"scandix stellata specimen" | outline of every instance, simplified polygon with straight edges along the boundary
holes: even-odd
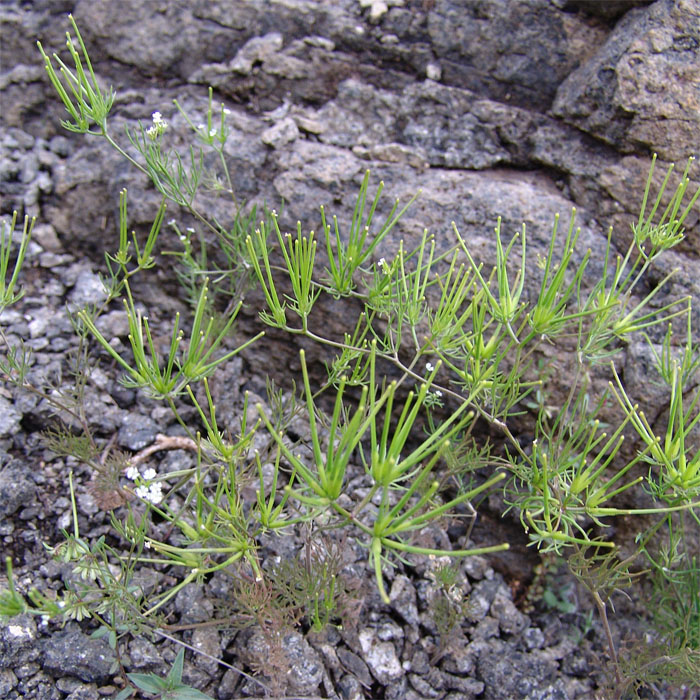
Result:
[[[590,592],[603,627],[620,694],[658,678],[692,682],[700,663],[700,572],[691,545],[700,532],[700,470],[698,373],[700,352],[693,340],[692,298],[656,303],[669,274],[642,296],[648,272],[657,259],[684,239],[683,223],[696,206],[700,190],[688,193],[691,158],[674,189],[670,167],[658,189],[653,187],[654,157],[629,248],[618,255],[609,234],[597,277],[591,271],[592,251],[580,251],[574,211],[563,237],[556,216],[547,255],[535,261],[528,252],[526,228],[508,240],[495,228],[495,263],[490,267],[477,260],[454,223],[452,248],[441,252],[426,231],[416,246],[382,247],[411,202],[378,218],[382,183],[371,196],[368,172],[363,179],[348,231],[320,207],[321,234],[282,231],[276,212],[244,207],[236,200],[224,150],[229,133],[226,108],[214,106],[211,88],[204,118],[189,115],[175,102],[195,140],[185,154],[167,149],[168,121],[154,110],[151,125],[126,128],[124,145],[108,129],[115,93],[100,89],[77,25],[71,18],[75,39],[67,35],[71,66],[39,47],[50,80],[68,113],[64,129],[103,138],[151,181],[164,198],[144,243],[128,231],[127,194],[121,193],[118,249],[105,255],[105,302],[73,316],[85,373],[90,362],[112,362],[123,374],[121,382],[167,404],[184,434],[170,445],[165,437],[147,453],[176,446],[194,451],[196,466],[164,474],[135,457],[115,452],[103,460],[104,440],[92,433],[77,390],[72,401],[26,380],[32,356],[0,328],[2,377],[8,385],[46,397],[57,411],[57,427],[46,436],[51,449],[95,467],[95,489],[110,517],[120,548],[80,535],[72,478],[73,528],[52,551],[57,558],[74,565],[79,580],[54,598],[40,591],[19,592],[7,561],[8,588],[0,594],[0,613],[6,618],[22,612],[65,620],[91,618],[117,651],[125,634],[172,634],[161,612],[182,588],[216,572],[227,572],[237,581],[238,607],[211,622],[257,624],[271,636],[303,617],[314,630],[340,620],[348,599],[335,546],[350,537],[362,543],[381,598],[390,601],[384,578],[390,567],[428,557],[464,557],[507,549],[508,542],[480,548],[464,536],[462,548],[448,551],[421,545],[419,535],[428,525],[473,512],[480,499],[497,487],[518,515],[533,547],[565,557],[572,572]],[[238,426],[220,426],[210,381],[218,369],[265,334],[239,339],[233,325],[250,289],[260,290],[267,306],[260,313],[261,325],[315,342],[328,350],[327,379],[314,389],[304,350],[300,351],[300,392],[285,396],[270,384],[267,406],[244,399]],[[193,309],[191,320],[173,316],[166,345],[156,342],[150,321],[132,288],[132,278],[154,269],[168,202],[182,208],[198,225],[184,230],[172,219],[181,248],[170,251]],[[619,657],[608,621],[610,592],[633,581],[640,562],[649,570],[658,611],[659,652],[636,665]],[[658,380],[668,386],[667,427],[659,436],[629,394],[612,361],[628,341],[646,336],[655,356]],[[261,539],[270,533],[290,536],[308,527],[320,537],[302,564],[272,576],[258,556]],[[20,300],[19,277],[33,222],[25,222],[17,252],[13,249],[14,218],[0,240],[0,311]],[[564,401],[550,406],[555,385],[539,350],[546,343],[569,348],[575,360]],[[341,337],[327,337],[312,310],[327,295],[361,309]],[[124,699],[138,686],[150,692],[183,691],[181,654],[166,679],[124,672]],[[128,348],[118,351],[99,330],[98,318],[120,301],[129,323]],[[633,552],[624,558],[606,532],[608,522],[620,515],[641,517]],[[177,571],[176,584],[145,597],[132,580],[143,564]],[[199,208],[198,193],[209,187],[230,199],[233,216],[227,224],[211,219]],[[642,488],[654,504],[645,508],[620,508],[616,496]],[[527,443],[512,432],[514,418],[530,415],[534,439]],[[309,423],[304,443],[290,441],[288,424],[303,414]],[[445,626],[463,611],[446,583]],[[347,483],[363,474],[364,496],[351,499]],[[491,444],[476,422],[496,428],[503,440]],[[598,391],[592,372],[608,371],[608,390]],[[205,151],[214,152],[218,173],[204,172]],[[621,448],[626,435],[638,440],[632,453]],[[623,419],[606,426],[612,405]]]

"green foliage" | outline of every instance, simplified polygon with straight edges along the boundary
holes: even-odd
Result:
[[[0,313],[8,306],[17,302],[23,295],[22,291],[14,292],[30,239],[35,220],[25,217],[24,225],[21,236],[19,249],[16,254],[14,266],[10,278],[7,277],[10,266],[11,252],[17,217],[18,213],[14,212],[8,230],[4,221],[0,233]]]
[[[160,700],[193,700],[208,699],[209,696],[182,683],[182,677],[184,658],[184,648],[181,648],[176,657],[170,670],[166,676],[162,678],[152,673],[128,673],[127,677],[137,688],[149,694],[157,695]],[[133,693],[126,689],[117,696],[121,700],[125,700]]]

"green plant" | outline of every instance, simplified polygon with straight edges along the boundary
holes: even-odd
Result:
[[[275,635],[303,609],[312,628],[333,620],[338,580],[323,558],[307,563],[320,585],[302,572],[275,589],[257,554],[262,538],[306,523],[328,533],[341,529],[364,545],[380,596],[388,603],[383,569],[412,556],[467,556],[506,549],[509,543],[444,551],[420,545],[416,536],[425,526],[474,508],[474,502],[500,484],[534,546],[569,558],[570,567],[590,591],[607,633],[610,658],[618,661],[607,618],[610,591],[628,581],[635,556],[645,554],[684,601],[697,573],[695,562],[675,552],[697,534],[700,499],[700,453],[691,438],[700,414],[692,382],[700,363],[692,339],[690,298],[657,304],[666,277],[641,296],[647,273],[659,256],[683,240],[683,223],[695,206],[700,190],[687,198],[690,161],[664,212],[657,214],[671,176],[669,171],[648,213],[654,160],[630,247],[617,257],[609,234],[600,273],[587,288],[592,251],[580,252],[574,211],[562,244],[556,218],[546,256],[533,262],[524,228],[509,241],[497,222],[494,267],[486,269],[453,224],[454,246],[441,253],[426,230],[414,249],[379,250],[406,210],[395,203],[383,221],[376,221],[382,183],[372,198],[368,172],[361,182],[348,235],[334,217],[332,230],[321,208],[325,250],[319,253],[314,233],[284,233],[275,211],[258,222],[242,213],[235,199],[223,149],[227,139],[226,109],[214,110],[210,90],[205,125],[181,111],[200,145],[184,154],[166,151],[168,122],[156,111],[151,126],[127,129],[126,137],[138,155],[130,157],[107,129],[113,93],[100,91],[78,28],[70,18],[78,43],[67,37],[74,70],[41,50],[50,79],[69,113],[66,129],[103,137],[152,181],[164,198],[144,244],[129,236],[125,192],[121,196],[118,250],[106,256],[108,299],[101,308],[79,311],[77,329],[124,372],[123,382],[167,403],[196,453],[196,466],[164,475],[117,459],[115,490],[128,495],[111,524],[126,544],[127,556],[101,542],[83,543],[76,530],[54,553],[91,567],[86,578],[100,583],[75,592],[71,608],[113,630],[159,628],[158,612],[179,590],[216,572],[238,572],[247,617]],[[271,388],[271,409],[245,399],[237,429],[221,430],[209,379],[220,366],[264,334],[227,345],[249,283],[259,284],[267,307],[259,312],[262,324],[322,346],[330,355],[327,379],[313,389],[304,351],[300,351],[302,396],[285,403]],[[661,375],[670,387],[669,420],[664,439],[658,438],[610,364],[610,390],[597,394],[592,378],[633,338],[661,324],[686,322],[688,340],[680,359],[674,359],[670,330],[657,358]],[[153,269],[167,200],[184,208],[204,231],[180,236],[182,250],[169,251],[181,264],[181,278],[194,308],[191,321],[173,317],[163,353],[133,292],[131,277]],[[208,180],[232,198],[236,210],[229,225],[209,220],[199,208],[198,194],[205,181],[202,146],[217,153],[220,171]],[[124,596],[133,568],[145,564],[179,570],[177,584],[146,599]],[[351,297],[362,308],[340,337],[329,337],[313,310],[328,295],[336,299]],[[623,560],[605,530],[610,518],[621,516],[657,516],[653,525],[641,525],[634,555]],[[98,330],[97,317],[120,297],[128,315],[130,353],[117,352]],[[573,358],[568,394],[554,406],[552,373],[542,362],[542,343],[557,343]],[[80,408],[69,408],[84,432],[79,441],[58,432],[53,449],[71,449],[89,463],[96,446]],[[644,487],[655,503],[652,508],[619,508],[618,496]],[[3,373],[26,390],[20,355],[8,347]],[[528,445],[512,432],[515,418],[524,419],[530,405],[535,439]],[[652,545],[668,533],[678,568],[668,567]],[[303,415],[308,422],[308,440],[291,443],[286,426]],[[473,433],[478,418],[500,433],[505,449]],[[461,614],[442,582],[445,629]],[[363,477],[366,494],[354,502],[346,492],[351,474]],[[622,449],[624,435],[632,430],[643,447],[629,458]],[[68,614],[37,596],[32,607],[37,614]],[[12,303],[24,243],[10,281],[3,287],[6,303]],[[606,426],[611,402],[625,414],[616,425]],[[10,248],[3,237],[0,273],[7,274]],[[228,263],[211,263],[212,236]],[[19,608],[13,588],[2,598],[8,611]],[[224,318],[214,318],[219,296],[227,302]],[[679,613],[695,621],[693,601]],[[153,525],[153,518],[168,525],[166,538]],[[319,408],[324,394],[333,406],[327,414]],[[185,405],[195,410],[196,422],[186,420]],[[631,475],[648,464],[648,476]],[[683,535],[677,539],[676,519],[681,519]]]
[[[184,658],[184,648],[180,648],[171,668],[167,675],[163,678],[153,673],[128,673],[127,677],[137,688],[149,694],[155,695],[161,700],[193,700],[208,699],[209,696],[182,683],[182,677]],[[117,696],[118,700],[125,700],[133,694],[133,689],[124,689]]]

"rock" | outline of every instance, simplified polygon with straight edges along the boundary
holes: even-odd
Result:
[[[188,584],[177,593],[175,597],[175,609],[180,615],[180,620],[182,624],[191,624],[201,622],[205,622],[213,618],[213,605],[211,601],[204,597],[202,587],[196,584]]]
[[[0,670],[0,696],[6,697],[10,697],[10,693],[17,685],[18,679],[11,669]]]
[[[261,62],[282,48],[283,42],[283,36],[278,32],[272,32],[264,36],[251,38],[246,43],[236,54],[229,66],[231,70],[245,75],[251,72],[253,65],[257,62]]]
[[[366,663],[361,658],[351,651],[341,647],[337,651],[337,655],[345,670],[350,673],[359,680],[362,685],[367,688],[371,686],[373,681]]]
[[[195,665],[213,677],[217,674],[219,668],[218,659],[221,653],[220,639],[219,632],[214,628],[198,628],[193,630],[191,642],[192,646],[199,652],[204,652],[193,655]]]
[[[364,700],[365,696],[362,686],[358,680],[353,676],[349,675],[344,675],[337,684],[343,700]]]
[[[19,460],[12,460],[0,470],[0,522],[10,517],[24,506],[32,501],[37,492],[37,488],[28,475],[27,470]],[[0,402],[0,412],[2,410],[3,398]]]
[[[118,433],[118,445],[133,451],[138,451],[150,445],[155,441],[158,431],[158,427],[150,418],[133,413],[125,413],[122,418],[122,423]]]
[[[565,79],[557,91],[552,113],[581,129],[627,152],[643,153],[653,149],[664,160],[686,159],[694,148],[700,122],[700,4],[695,0],[659,0],[648,7],[633,9],[624,16],[598,52]]]
[[[97,306],[106,299],[106,292],[103,283],[99,276],[90,270],[84,268],[78,275],[74,283],[74,286],[68,298],[68,307],[71,312],[76,312],[81,310],[86,307],[93,307]]]
[[[436,0],[428,16],[428,32],[434,53],[440,59],[443,82],[464,87],[503,101],[513,100],[519,104],[542,108],[552,99],[561,81],[586,58],[592,47],[599,45],[605,30],[587,22],[582,18],[562,13],[549,3],[530,1],[521,2],[470,4],[466,6],[450,0]],[[490,30],[497,26],[499,31]]]
[[[408,625],[415,626],[419,625],[419,619],[415,589],[409,578],[403,575],[398,575],[393,581],[390,593],[391,607],[405,620]]]
[[[164,661],[156,646],[148,640],[142,637],[134,637],[129,644],[129,657],[133,666],[134,670],[141,672],[157,671],[164,666]]]
[[[501,630],[507,634],[518,634],[527,627],[529,621],[527,616],[520,612],[513,603],[510,592],[505,586],[501,586],[496,593],[490,607],[490,614],[497,619]]]
[[[16,672],[18,668],[34,661],[40,657],[40,650],[37,645],[38,633],[34,618],[26,612],[12,618],[0,627],[0,669],[11,669]],[[11,677],[4,675],[5,680],[10,683]]]
[[[373,676],[383,685],[389,685],[403,677],[404,671],[398,659],[394,645],[390,642],[381,641],[377,630],[372,628],[364,628],[358,635],[364,658]]]
[[[477,664],[478,676],[485,684],[483,697],[487,700],[509,700],[532,697],[532,693],[546,689],[551,683],[558,667],[556,663],[546,657],[540,652],[523,653],[509,648],[500,640],[490,640],[488,648],[480,653]]]
[[[12,436],[18,431],[22,415],[8,400],[0,395],[0,438]]]
[[[113,652],[105,639],[93,639],[83,633],[73,625],[68,625],[64,631],[54,634],[48,639],[43,641],[42,646],[43,651],[41,660],[44,670],[49,673],[75,676],[86,682],[93,682],[104,683],[109,679],[112,667],[116,660]]]
[[[273,666],[270,659],[278,653],[271,650],[269,641],[260,629],[255,629],[249,636],[246,645],[237,649],[240,656],[247,664],[262,670],[263,674],[274,679],[274,683],[287,684],[287,692],[292,694],[307,695],[315,694],[323,676],[323,667],[319,655],[298,632],[287,632],[279,641],[284,658],[277,665]]]
[[[274,148],[281,148],[294,141],[299,137],[299,130],[295,121],[292,117],[287,117],[278,122],[273,126],[263,132],[261,139],[263,143]]]

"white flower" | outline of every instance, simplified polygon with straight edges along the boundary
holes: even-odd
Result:
[[[141,499],[146,500],[148,496],[149,492],[149,488],[148,487],[144,485],[139,485],[135,490],[135,495]]]
[[[209,132],[209,136],[212,137],[216,136],[217,130],[216,128],[212,128]]]
[[[435,397],[439,399],[442,397],[442,393],[440,390],[436,390],[434,393]]]
[[[163,119],[162,114],[158,111],[152,113],[152,126],[146,130],[146,134],[153,140],[160,136],[168,127],[168,123]]]
[[[136,479],[139,475],[139,471],[137,467],[132,465],[128,467],[125,473],[126,477],[132,481]]]
[[[228,108],[224,108],[223,110],[224,114],[228,115],[231,114],[231,110]]]
[[[159,504],[163,499],[162,488],[162,484],[159,482],[155,482],[150,485],[148,494],[145,498],[154,504]]]
[[[379,261],[378,265],[382,270],[385,275],[389,275],[391,273],[391,269],[389,265],[384,257],[382,257]]]
[[[434,367],[431,362],[427,362],[426,365],[426,371],[428,372],[432,372],[434,369]]]
[[[152,468],[147,468],[143,474],[144,479],[149,480],[150,480],[154,479],[157,475],[157,474],[156,470]]]

